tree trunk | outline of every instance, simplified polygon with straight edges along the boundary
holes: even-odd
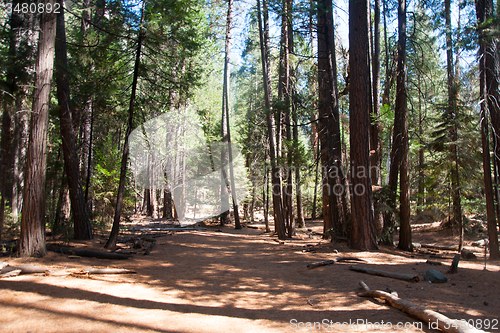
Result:
[[[486,20],[492,13],[493,9],[492,0],[476,0],[476,11],[478,23],[480,27],[479,34],[479,60],[480,82],[481,119],[481,138],[482,144],[483,166],[485,192],[489,242],[490,256],[491,259],[500,259],[500,253],[498,240],[497,217],[495,213],[493,190],[492,189],[491,164],[490,157],[488,119],[489,103],[488,95],[486,57],[487,59],[486,48],[488,43],[482,26]]]
[[[272,186],[271,190],[273,199],[273,206],[275,229],[279,239],[285,239],[285,228],[283,216],[281,188],[281,180],[280,169],[277,164],[276,158],[275,129],[273,125],[271,116],[272,112],[271,103],[272,94],[271,90],[269,66],[270,60],[269,32],[267,0],[263,0],[263,15],[261,15],[260,0],[257,0],[258,21],[259,27],[259,34],[263,73],[264,93],[264,99],[266,111],[266,119],[268,131],[270,159],[271,160]]]
[[[395,111],[395,117],[400,118],[401,127],[400,144],[401,162],[399,171],[400,177],[400,209],[399,216],[400,223],[398,248],[407,251],[413,251],[411,238],[410,215],[410,191],[409,168],[409,148],[408,125],[407,92],[406,47],[406,0],[398,0],[398,32],[399,36],[398,45],[398,60],[397,91]]]
[[[63,178],[61,182],[57,202],[55,209],[55,214],[54,218],[52,222],[52,235],[60,234],[63,229],[63,227],[69,224],[71,205],[68,186],[67,179]]]
[[[283,0],[283,7],[281,16],[282,20],[281,25],[280,62],[280,69],[278,98],[280,101],[280,106],[277,111],[284,119],[284,134],[287,144],[283,146],[282,153],[283,160],[285,160],[285,155],[287,165],[285,173],[286,180],[286,184],[283,189],[283,212],[286,230],[288,237],[292,237],[294,232],[293,186],[292,159],[292,149],[289,148],[292,141],[290,113],[292,89],[291,84],[291,71],[289,61],[289,54],[293,52],[292,18],[291,14],[292,6],[290,0]]]
[[[373,53],[372,62],[372,78],[373,82],[372,86],[373,94],[373,104],[370,129],[370,173],[373,185],[381,186],[381,169],[382,143],[380,136],[381,128],[379,119],[380,115],[380,10],[381,0],[375,0],[374,15]],[[383,217],[376,204],[375,203],[374,216],[375,223],[377,230],[377,234],[381,233],[383,226]]]
[[[232,19],[232,12],[233,0],[228,0],[228,6],[226,28],[225,51],[224,76],[223,92],[222,123],[223,132],[222,133],[222,141],[227,142],[229,162],[229,178],[235,221],[235,229],[241,229],[238,204],[236,194],[236,190],[234,178],[233,160],[229,118],[229,100],[230,58],[231,37]],[[222,172],[225,173],[224,161],[222,161]],[[225,181],[223,187],[227,182],[227,177],[224,177]],[[223,153],[226,150],[222,149]],[[225,134],[224,131],[224,126],[225,128]]]
[[[132,130],[134,110],[136,98],[137,83],[138,79],[142,44],[144,33],[142,26],[144,15],[145,1],[143,1],[142,6],[140,24],[134,70],[133,75],[132,88],[130,100],[127,127],[124,140],[123,153],[121,162],[120,177],[117,195],[116,207],[114,216],[113,225],[109,238],[104,247],[108,249],[115,249],[119,232],[119,228],[122,206],[123,208],[123,199],[127,175],[126,175],[129,151],[129,137]]]
[[[349,64],[350,68],[349,107],[350,119],[351,167],[353,171],[351,176],[353,192],[352,204],[351,241],[350,246],[355,249],[368,250],[377,248],[376,235],[373,212],[371,181],[369,174],[370,161],[369,150],[370,106],[372,102],[370,91],[368,19],[367,15],[368,11],[368,0],[350,0],[349,5],[349,41],[350,47]]]
[[[26,158],[22,216],[21,221],[21,232],[19,246],[19,254],[24,257],[33,256],[46,256],[45,233],[45,194],[47,131],[49,111],[50,91],[54,60],[54,48],[56,28],[56,15],[52,13],[42,13],[41,17],[36,66],[35,85],[29,133],[29,141]],[[54,8],[54,0],[47,0],[46,4],[50,3]]]
[[[74,238],[80,240],[92,239],[92,232],[80,178],[79,165],[79,159],[77,155],[76,142],[76,138],[73,129],[70,101],[70,91],[67,73],[68,69],[66,43],[64,12],[62,9],[57,16],[57,23],[56,34],[57,38],[56,47],[56,74],[57,94],[59,105],[59,110],[60,126],[64,158],[65,172],[68,178],[68,182],[71,200],[72,216],[74,223]],[[63,0],[57,2],[63,7]]]
[[[163,205],[163,218],[166,219],[171,219],[173,218],[172,211],[172,195],[169,187],[168,187],[164,190]]]
[[[339,112],[338,100],[335,40],[332,5],[332,0],[322,0],[318,5],[318,78],[319,114],[320,118],[319,129],[321,144],[321,150],[322,172],[324,177],[323,186],[323,203],[324,237],[328,239],[331,233],[337,237],[344,237],[346,233],[346,214],[343,203],[347,193],[347,188],[343,171]]]

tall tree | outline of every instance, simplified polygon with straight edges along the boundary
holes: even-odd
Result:
[[[399,167],[400,183],[400,202],[399,217],[400,223],[398,248],[407,251],[412,251],[413,249],[411,238],[410,215],[410,191],[409,168],[409,147],[408,124],[407,89],[406,47],[406,0],[398,0],[398,54],[397,77],[397,85],[395,115],[395,122],[399,120],[401,132],[399,133],[394,132],[393,145],[399,148],[401,156],[400,158],[401,162]]]
[[[351,242],[350,246],[355,249],[369,250],[377,248],[376,235],[373,212],[371,181],[369,174],[370,163],[369,148],[370,106],[372,102],[370,88],[369,44],[368,29],[368,0],[350,0],[349,5],[349,39],[350,51],[349,56],[350,78],[349,96],[350,132],[350,142],[351,146],[350,153],[352,173],[352,182],[353,194],[352,203]]]
[[[29,128],[29,142],[27,150],[25,171],[24,176],[23,207],[21,221],[21,232],[19,244],[19,254],[24,257],[31,256],[42,256],[46,255],[45,234],[45,183],[47,132],[50,90],[54,61],[54,47],[56,31],[56,14],[43,12],[40,17],[40,27],[35,79],[34,97]],[[49,0],[43,3],[54,7],[54,0]]]
[[[318,79],[319,115],[320,119],[318,129],[320,134],[322,167],[324,171],[323,180],[323,199],[324,237],[328,238],[332,233],[336,236],[345,237],[347,221],[344,202],[347,193],[342,163],[342,158],[337,79],[337,73],[332,3],[332,0],[323,0],[318,2],[318,21],[317,25],[318,53]]]
[[[382,141],[380,137],[381,128],[379,119],[380,115],[380,14],[381,0],[375,0],[374,13],[373,51],[372,60],[372,75],[373,105],[371,117],[370,136],[370,173],[372,180],[372,185],[381,186],[381,169],[382,147]],[[383,225],[383,222],[381,214],[375,206],[374,218],[378,233],[380,233]]]
[[[281,180],[280,169],[277,163],[277,159],[275,139],[275,128],[272,122],[271,114],[272,114],[271,102],[272,96],[270,80],[271,79],[269,66],[270,62],[269,30],[268,15],[268,9],[267,0],[263,0],[262,13],[261,12],[260,0],[257,0],[257,11],[259,30],[259,35],[261,54],[264,89],[264,98],[266,113],[266,120],[268,132],[269,144],[269,152],[271,163],[271,173],[273,206],[275,229],[279,239],[283,239],[286,237],[285,232],[285,226],[283,216],[281,188]]]
[[[444,6],[445,8],[445,31],[446,47],[447,69],[447,79],[448,103],[444,120],[448,123],[449,139],[451,143],[449,146],[450,162],[451,187],[453,206],[453,214],[455,226],[460,227],[460,236],[459,249],[461,250],[463,243],[463,224],[461,203],[460,184],[458,162],[458,147],[457,143],[458,137],[458,84],[455,71],[455,67],[453,59],[453,42],[451,16],[451,0],[445,0]]]
[[[80,178],[79,165],[79,159],[77,155],[75,134],[73,128],[70,100],[70,90],[68,78],[68,65],[66,43],[66,33],[65,28],[64,9],[57,14],[57,24],[56,33],[57,41],[55,46],[56,50],[56,74],[57,94],[59,105],[59,113],[63,152],[64,156],[65,172],[67,176],[70,194],[72,212],[72,216],[74,224],[74,239],[92,239],[92,232]],[[57,1],[63,9],[63,0]]]
[[[228,5],[226,27],[225,49],[224,72],[223,92],[222,111],[222,141],[227,143],[227,152],[229,160],[229,163],[227,163],[227,158],[223,156],[221,165],[224,166],[221,169],[223,181],[221,185],[227,187],[228,180],[227,173],[225,166],[227,164],[229,165],[229,179],[235,219],[235,229],[241,229],[240,218],[239,220],[238,204],[236,196],[236,191],[234,175],[231,136],[230,132],[229,113],[229,89],[230,59],[231,37],[233,0],[228,0]],[[226,215],[227,220],[229,218],[224,212],[221,217],[221,223],[222,221],[222,216]],[[223,147],[222,154],[225,155],[226,151]],[[221,193],[228,193],[221,189]]]
[[[498,121],[499,110],[496,97],[498,97],[498,77],[499,71],[495,69],[495,54],[488,53],[495,50],[498,39],[488,35],[487,31],[489,27],[486,22],[492,17],[493,11],[493,1],[489,0],[476,0],[476,14],[478,23],[479,35],[479,60],[480,82],[481,122],[481,132],[483,163],[484,182],[485,192],[489,242],[490,259],[500,259],[500,254],[498,236],[497,218],[495,211],[492,184],[490,153],[488,133],[489,132],[488,119],[488,113]],[[494,156],[498,156],[496,149]],[[496,53],[497,59],[498,62],[498,53]]]
[[[286,140],[282,150],[282,159],[286,161],[287,166],[284,173],[285,181],[283,189],[283,213],[288,237],[292,237],[294,230],[293,188],[292,158],[291,149],[292,136],[290,116],[291,100],[291,76],[290,55],[293,51],[292,9],[292,2],[289,0],[282,0],[281,25],[280,55],[279,68],[278,99],[277,107],[278,121],[284,120],[283,125],[283,136]]]
[[[124,195],[129,152],[129,137],[132,130],[134,111],[136,100],[136,95],[140,64],[141,60],[141,52],[144,35],[144,30],[143,25],[144,19],[145,1],[142,1],[141,15],[137,43],[137,47],[135,57],[135,61],[129,107],[127,126],[124,139],[123,152],[121,163],[119,185],[117,194],[116,205],[112,229],[105,248],[110,249],[115,249],[119,231],[120,221]]]

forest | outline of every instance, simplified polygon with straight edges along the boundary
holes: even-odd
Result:
[[[253,221],[258,210],[264,217],[267,230],[271,219],[278,239],[289,238],[310,219],[323,218],[323,238],[348,241],[353,249],[376,249],[378,244],[393,245],[396,233],[400,250],[412,251],[411,220],[447,220],[447,226],[460,236],[460,249],[463,244],[463,235],[478,220],[487,222],[491,258],[499,258],[497,216],[500,212],[496,134],[500,129],[498,98],[499,65],[497,15],[492,1],[461,2],[417,1],[411,3],[380,1],[349,7],[348,35],[336,33],[343,8],[326,1],[284,1],[248,3],[188,1],[99,1],[39,3],[38,7],[15,1],[4,3],[2,21],[2,97],[0,234],[19,233],[19,253],[24,256],[45,255],[45,230],[74,239],[92,239],[93,230],[113,227],[106,248],[114,248],[121,219],[139,212],[159,218],[173,218],[194,223],[202,217],[241,227],[241,221]],[[192,179],[209,174],[201,186]],[[367,19],[356,21],[359,9]]]
[[[0,151],[0,240],[2,255],[17,260],[48,260],[74,246],[96,251],[91,257],[117,259],[130,239],[135,249],[144,247],[145,254],[169,244],[156,236],[189,235],[195,240],[208,232],[236,235],[244,245],[255,228],[273,244],[284,245],[308,240],[305,250],[320,248],[330,255],[340,248],[355,255],[317,264],[321,266],[345,261],[365,261],[363,254],[390,251],[409,259],[422,253],[423,228],[438,230],[432,241],[438,250],[460,254],[468,260],[473,253],[465,248],[480,238],[485,268],[499,260],[498,221],[500,214],[500,94],[499,3],[492,0],[355,0],[344,1],[314,0],[3,0],[0,6],[0,96],[1,108]],[[129,238],[140,224],[143,237]]]

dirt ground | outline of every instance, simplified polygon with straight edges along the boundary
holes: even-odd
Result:
[[[298,231],[294,239],[278,242],[275,236],[265,233],[261,223],[238,231],[232,227],[208,226],[204,229],[188,231],[144,231],[125,232],[120,235],[122,251],[133,250],[131,239],[143,237],[136,247],[142,246],[129,260],[111,260],[70,256],[52,252],[42,259],[0,258],[12,266],[28,263],[45,266],[50,270],[48,274],[36,274],[0,279],[0,332],[295,332],[300,331],[435,332],[426,325],[389,306],[382,301],[358,297],[359,281],[363,280],[372,289],[397,291],[400,297],[455,319],[463,319],[490,326],[489,332],[500,331],[500,262],[488,262],[484,271],[484,249],[470,246],[479,236],[467,238],[466,247],[480,256],[476,261],[461,260],[458,274],[447,274],[450,280],[444,284],[431,284],[422,280],[423,273],[430,268],[446,273],[454,255],[452,251],[417,250],[414,254],[383,247],[375,252],[358,252],[350,250],[345,243],[336,244],[320,239],[321,221],[307,221],[307,227]],[[370,261],[359,265],[394,272],[419,274],[422,281],[414,283],[359,273],[348,269],[349,262],[311,269],[306,268],[308,263],[335,258],[339,256],[353,256]],[[456,245],[456,237],[437,230],[436,226],[414,229],[413,241],[431,244]],[[134,270],[137,274],[93,275],[77,273],[92,267],[114,267]],[[124,227],[138,229],[148,227],[169,227],[172,223],[137,218]],[[70,242],[72,247],[101,250],[107,236],[103,234],[88,242]],[[157,242],[150,255],[142,255],[152,239]],[[429,259],[442,262],[443,266],[431,266],[425,262]]]

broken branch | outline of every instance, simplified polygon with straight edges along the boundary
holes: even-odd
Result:
[[[114,253],[99,251],[86,250],[78,249],[74,249],[59,247],[55,247],[47,246],[47,250],[59,253],[81,256],[82,257],[93,257],[103,259],[114,259],[123,260],[132,257],[129,255]]]
[[[467,322],[463,322],[453,319],[451,319],[439,313],[414,304],[408,301],[383,291],[375,290],[369,290],[368,286],[361,280],[360,285],[365,290],[357,295],[361,297],[366,297],[379,298],[385,300],[393,307],[406,313],[412,317],[428,323],[436,323],[439,329],[446,333],[474,333],[485,332],[475,328]],[[455,321],[458,325],[454,325]]]

